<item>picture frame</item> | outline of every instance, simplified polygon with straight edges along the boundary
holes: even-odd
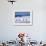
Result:
[[[14,24],[17,26],[32,26],[33,24],[33,12],[31,11],[16,11],[15,14],[14,19],[15,17],[14,22]]]

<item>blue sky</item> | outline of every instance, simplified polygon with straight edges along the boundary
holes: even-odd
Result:
[[[15,17],[19,17],[26,16],[30,16],[30,12],[16,12],[15,15]]]

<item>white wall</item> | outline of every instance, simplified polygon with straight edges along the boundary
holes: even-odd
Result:
[[[13,39],[14,40],[17,36],[18,32],[25,32],[31,34],[31,38],[34,40],[41,41],[39,40],[44,40],[42,41],[46,40],[46,0],[20,0],[22,1],[19,0],[15,1],[17,2],[12,5],[11,3],[7,2],[7,0],[0,0],[0,40],[9,40]],[[33,11],[33,25],[31,26],[14,26],[13,24],[13,20],[15,11],[20,10],[29,10],[32,9]],[[17,33],[17,34],[16,35],[16,33]]]

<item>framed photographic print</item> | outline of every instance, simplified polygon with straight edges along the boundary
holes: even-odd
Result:
[[[33,21],[33,17],[32,12],[26,11],[19,11],[15,12],[15,25],[20,26],[27,26],[30,25],[28,26],[32,25]]]

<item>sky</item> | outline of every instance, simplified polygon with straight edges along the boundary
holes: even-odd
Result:
[[[30,12],[16,12],[15,15],[15,17],[19,17],[18,16],[20,17],[25,16],[30,16]]]

